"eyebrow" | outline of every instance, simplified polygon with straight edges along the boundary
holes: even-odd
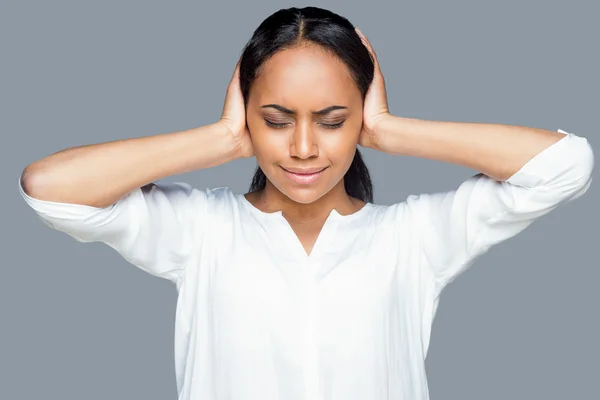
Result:
[[[310,112],[314,115],[324,115],[338,109],[348,109],[348,107],[336,105],[333,105],[317,111]],[[290,115],[297,115],[296,111],[289,109],[277,104],[267,104],[260,107],[263,108],[273,108]]]

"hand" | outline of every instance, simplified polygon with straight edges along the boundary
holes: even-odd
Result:
[[[377,149],[382,140],[383,133],[378,131],[377,128],[381,121],[390,116],[387,100],[384,78],[379,65],[375,52],[367,39],[358,28],[355,28],[357,33],[361,38],[364,44],[369,51],[374,61],[375,66],[374,73],[374,78],[365,98],[363,112],[363,124],[359,138],[359,144],[364,147],[368,147]]]
[[[239,152],[240,156],[248,158],[253,156],[254,152],[252,143],[246,120],[246,113],[239,80],[240,60],[238,60],[232,79],[228,87],[221,118],[219,122],[227,127],[232,136],[235,145]]]

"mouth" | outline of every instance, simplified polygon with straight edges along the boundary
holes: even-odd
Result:
[[[308,184],[316,182],[322,175],[323,173],[328,167],[312,168],[303,169],[295,168],[291,168],[287,169],[283,167],[281,167],[287,177],[296,183],[301,184]]]

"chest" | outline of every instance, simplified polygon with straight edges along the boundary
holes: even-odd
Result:
[[[299,229],[295,230],[289,225],[272,226],[267,229],[249,224],[219,231],[220,237],[212,237],[214,244],[207,249],[202,261],[210,296],[215,306],[222,307],[221,313],[243,310],[247,314],[257,315],[265,312],[283,316],[295,311],[299,313],[309,302],[324,312],[328,309],[333,313],[352,314],[352,310],[360,309],[382,310],[399,290],[405,291],[411,279],[405,252],[399,254],[398,233],[381,226],[358,226],[330,224],[326,223],[319,232]]]
[[[372,356],[374,350],[368,347],[389,336],[400,337],[401,333],[384,333],[391,329],[419,328],[420,324],[406,321],[419,318],[422,308],[418,299],[421,288],[419,266],[409,247],[398,245],[411,242],[409,237],[395,224],[354,225],[326,224],[315,238],[314,232],[304,238],[313,251],[307,254],[301,235],[297,236],[291,226],[246,224],[220,224],[203,244],[197,267],[190,270],[180,297],[179,313],[182,321],[187,315],[186,326],[194,326],[194,320],[202,327],[202,338],[212,337],[220,358],[240,360],[243,355],[250,360],[264,360],[264,354],[280,354],[282,365],[295,365],[305,359],[304,344],[309,343],[311,348],[341,357],[362,348],[359,358]]]
[[[393,256],[384,257],[381,253],[355,243],[352,250],[313,253],[320,257],[296,257],[297,253],[281,247],[276,251],[266,248],[264,244],[256,243],[255,245],[237,249],[210,265],[210,281],[207,290],[210,300],[210,311],[215,325],[222,327],[230,346],[239,350],[255,348],[254,343],[262,343],[266,340],[303,341],[306,330],[317,329],[321,341],[328,342],[338,340],[340,332],[352,332],[353,337],[368,341],[376,335],[382,324],[391,315],[399,315],[399,311],[404,305],[403,295],[407,294],[404,288],[406,281],[401,266]],[[289,342],[286,348],[294,347]]]
[[[317,228],[306,228],[306,227],[290,225],[291,230],[293,231],[299,244],[307,255],[310,256],[316,242],[319,237],[322,230],[322,226]]]

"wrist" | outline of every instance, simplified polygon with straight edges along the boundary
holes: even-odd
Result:
[[[201,142],[199,144],[212,153],[218,160],[215,165],[229,162],[241,157],[239,149],[232,136],[228,127],[224,124],[220,122],[216,122],[208,125],[199,127],[195,129]]]
[[[391,154],[406,155],[410,144],[408,138],[410,124],[417,120],[408,118],[395,116],[390,114],[387,114],[379,120],[374,129],[372,144],[372,147],[376,150]]]
[[[233,158],[250,158],[254,155],[250,138],[247,132],[241,137],[236,132],[236,131],[228,121],[222,119],[215,123],[217,127],[216,129],[221,131],[221,134],[229,144],[230,149],[229,150]]]

